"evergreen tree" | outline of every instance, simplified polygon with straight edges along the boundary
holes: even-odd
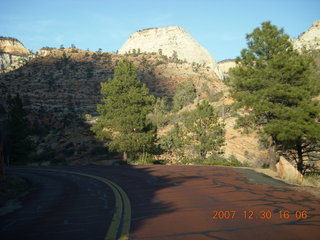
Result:
[[[208,151],[214,151],[218,152],[224,144],[224,125],[218,122],[218,115],[213,108],[206,100],[197,105],[196,109],[192,111],[188,114],[184,120],[184,124],[187,138],[187,144],[192,145],[198,154],[201,160],[206,160]]]
[[[161,127],[165,125],[168,121],[169,107],[167,101],[168,101],[166,97],[162,97],[164,98],[157,98],[155,103],[154,106],[153,112],[148,115],[148,117],[154,126],[159,127]]]
[[[303,173],[306,168],[305,160],[310,153],[318,150],[316,146],[319,142],[320,136],[320,128],[319,124],[316,120],[320,113],[319,102],[312,98],[318,93],[316,85],[320,82],[312,78],[312,59],[308,56],[299,54],[293,47],[288,35],[284,33],[283,29],[279,29],[269,22],[263,22],[261,28],[257,28],[251,33],[246,36],[248,48],[242,50],[241,56],[237,58],[238,66],[231,70],[230,75],[229,83],[232,89],[231,94],[237,101],[237,109],[241,108],[246,110],[239,119],[239,125],[246,127],[261,127],[262,131],[272,137],[277,147],[296,161],[297,169]]]
[[[171,155],[173,155],[173,154],[179,157],[179,158],[183,158],[184,156],[184,149],[185,141],[184,132],[179,124],[176,123],[172,129],[170,130],[168,134],[160,138],[160,141],[159,141],[161,149],[162,149],[167,152]]]
[[[115,69],[114,77],[105,83],[101,83],[101,92],[103,96],[102,100],[103,104],[98,104],[97,109],[100,115],[96,123],[92,128],[98,138],[103,139],[110,139],[108,145],[111,150],[123,153],[123,159],[127,162],[128,157],[133,158],[135,154],[152,151],[155,138],[155,130],[150,121],[147,120],[146,115],[153,110],[154,97],[150,95],[147,87],[141,84],[140,80],[137,77],[136,69],[133,64],[126,60],[124,60],[119,62]]]
[[[192,81],[191,80],[189,81],[183,82],[178,85],[174,96],[173,99],[173,111],[178,111],[189,104],[193,102],[196,97],[196,90],[194,85]]]
[[[8,127],[7,139],[9,147],[9,152],[10,162],[13,164],[18,164],[25,163],[29,160],[29,156],[33,149],[33,145],[29,137],[32,133],[31,131],[30,124],[26,117],[27,115],[26,111],[24,110],[22,101],[19,95],[17,95],[13,98],[9,97],[7,103],[8,101],[8,112],[7,129]]]

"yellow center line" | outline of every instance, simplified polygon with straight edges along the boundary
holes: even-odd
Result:
[[[83,173],[79,172],[62,170],[50,169],[45,169],[37,168],[33,169],[27,168],[22,168],[23,170],[27,169],[28,170],[35,170],[50,171],[64,173],[74,174],[83,176],[95,179],[108,185],[112,190],[114,194],[115,198],[115,212],[112,218],[112,220],[104,240],[126,240],[129,238],[129,234],[131,221],[131,206],[130,201],[128,197],[122,188],[117,184],[105,178],[90,174]],[[19,168],[14,168],[17,169]]]

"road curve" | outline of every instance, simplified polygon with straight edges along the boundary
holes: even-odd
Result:
[[[125,191],[129,198],[132,210],[131,225],[129,239],[179,239],[183,240],[222,239],[289,239],[293,240],[298,239],[319,239],[320,233],[320,200],[308,193],[301,191],[259,174],[255,174],[250,170],[239,170],[225,167],[191,166],[116,166],[104,167],[88,166],[84,167],[57,167],[57,169],[82,172],[102,177],[116,183]],[[104,232],[108,229],[112,215],[111,206],[115,206],[112,191],[104,188],[107,193],[107,210],[102,213],[110,217],[100,218],[99,222],[106,225]],[[89,237],[80,239],[103,239],[103,234],[94,234]],[[66,209],[71,207],[71,203],[67,206],[59,206]],[[94,221],[98,224],[98,218]]]
[[[0,217],[0,239],[12,240],[17,239],[48,240],[81,239],[85,240],[89,239],[104,240],[113,215],[115,203],[112,190],[104,183],[88,177],[75,174],[47,171],[41,171],[37,168],[30,168],[28,169],[10,169],[8,173],[13,173],[24,177],[33,183],[31,191],[23,200],[22,208],[21,208],[10,214]]]

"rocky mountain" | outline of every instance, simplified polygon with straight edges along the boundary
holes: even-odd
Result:
[[[14,38],[6,37],[0,37],[0,72],[4,72],[16,69],[23,65],[27,62],[32,58],[35,56],[27,49],[26,49],[20,41]]]
[[[129,38],[119,50],[120,55],[121,54],[136,52],[157,53],[164,56],[175,58],[186,61],[190,63],[199,64],[208,67],[215,72],[220,79],[223,77],[221,72],[219,70],[217,63],[207,50],[196,41],[187,31],[180,27],[176,26],[167,26],[169,27],[156,28],[152,28],[138,31],[132,34]]]
[[[298,36],[298,38],[293,40],[294,47],[299,50],[305,49],[307,50],[314,49],[312,50],[319,49],[320,49],[320,20],[318,20],[313,23],[313,24],[307,31]]]

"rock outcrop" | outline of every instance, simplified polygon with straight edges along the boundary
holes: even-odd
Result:
[[[119,50],[120,54],[132,53],[133,52],[138,52],[155,53],[169,57],[176,58],[192,63],[198,64],[209,67],[213,70],[220,79],[224,76],[222,74],[219,70],[217,62],[213,58],[207,50],[196,41],[192,37],[187,31],[180,27],[176,26],[167,26],[169,27],[156,28],[152,28],[139,31],[132,34],[129,38]]]
[[[283,157],[281,156],[279,161],[276,165],[277,171],[278,176],[283,179],[290,183],[296,183],[301,184],[303,181],[304,180],[302,174],[289,162]]]
[[[236,65],[236,61],[231,59],[226,59],[228,60],[225,60],[218,62],[218,65],[219,69],[221,72],[223,76],[223,81],[228,75],[228,73],[230,69],[235,67]]]
[[[20,41],[14,38],[4,37],[0,37],[0,72],[5,72],[13,70],[20,67],[30,60],[30,59],[34,57],[34,55],[27,49],[26,49]]]
[[[262,167],[263,162],[268,162],[268,152],[266,149],[262,149],[261,144],[259,140],[259,134],[256,132],[245,134],[239,129],[235,129],[236,121],[236,117],[230,117],[225,119],[224,118],[225,124],[225,136],[226,144],[224,148],[225,156],[234,156],[240,161],[244,163],[249,163],[255,167]],[[227,100],[225,104],[228,104]]]
[[[6,37],[0,37],[0,51],[6,53],[14,55],[26,55],[30,54],[30,51],[24,47],[22,43],[18,40],[14,38]]]
[[[300,35],[297,39],[293,40],[294,47],[299,50],[305,49],[306,50],[316,49],[320,49],[320,20],[316,21],[315,21],[311,27],[305,32]]]

